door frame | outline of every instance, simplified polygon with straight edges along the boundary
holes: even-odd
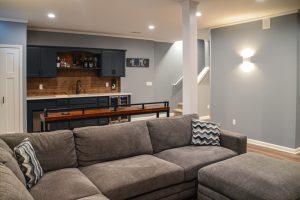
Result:
[[[23,67],[23,61],[24,59],[26,63],[26,58],[23,58],[23,45],[16,45],[4,44],[0,44],[0,48],[9,48],[18,49],[19,51],[19,96],[20,116],[20,120],[19,124],[20,128],[20,132],[24,132],[24,124],[26,124],[26,122],[24,122],[24,106],[23,101],[26,100],[27,95],[25,95],[25,90],[24,92],[23,89],[23,81],[25,84],[25,89],[26,91],[26,76],[23,75],[23,73],[27,71]],[[25,65],[26,67],[26,64]],[[26,121],[26,118],[25,119]]]

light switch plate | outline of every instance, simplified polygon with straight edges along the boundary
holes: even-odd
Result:
[[[264,30],[272,28],[269,26],[271,26],[270,22],[271,24],[270,18],[265,18],[267,19],[263,19],[262,22],[262,29]]]
[[[146,82],[146,86],[152,86],[152,82]]]
[[[43,90],[43,84],[39,84],[39,90]]]
[[[109,87],[109,82],[106,82],[106,87]]]

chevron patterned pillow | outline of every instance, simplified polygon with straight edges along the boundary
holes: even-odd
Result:
[[[30,188],[36,184],[40,180],[43,175],[43,170],[36,156],[35,152],[31,143],[29,139],[25,138],[19,145],[14,148],[14,152],[15,156],[24,175],[26,180],[26,184],[27,188]]]
[[[197,119],[193,119],[192,122],[192,142],[190,142],[194,145],[204,146],[205,145],[220,146],[220,136],[221,132],[220,129],[219,124],[208,122],[203,122]]]

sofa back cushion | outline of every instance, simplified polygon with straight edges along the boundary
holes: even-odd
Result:
[[[87,166],[92,164],[124,158],[144,154],[152,154],[153,150],[152,149],[151,142],[147,127],[145,121],[140,121],[138,122],[133,122],[114,125],[91,127],[79,128],[74,130],[75,141],[78,160],[79,166]]]
[[[75,148],[74,138],[72,132],[68,130],[64,130],[62,131],[58,131],[42,133],[26,133],[8,134],[0,136],[12,149],[19,144],[26,138],[30,138],[29,139],[33,146],[37,157],[42,167],[45,172],[65,168],[73,167],[77,167],[77,160]]]
[[[192,131],[191,126],[192,128],[192,119],[199,119],[198,115],[194,114],[189,114],[191,115],[186,115],[167,118],[161,118],[147,121],[147,124],[152,144],[154,153],[157,153],[169,149],[179,147],[186,146],[191,144]]]
[[[0,163],[0,199],[3,200],[34,200],[30,193],[29,192],[26,188],[21,182],[9,168],[4,165],[5,164]]]
[[[14,156],[12,151],[5,142],[1,139],[0,140],[0,163],[4,164],[7,167],[11,170],[24,185],[26,184],[25,178],[21,170],[15,157]]]

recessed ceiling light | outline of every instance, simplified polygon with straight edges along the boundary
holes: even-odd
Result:
[[[202,13],[198,11],[197,13],[196,11],[196,16],[198,17],[202,16]]]
[[[47,17],[48,15],[48,18],[54,19],[55,18],[55,14],[53,13],[48,13]]]
[[[155,26],[153,25],[149,25],[148,28],[150,30],[154,30],[155,28]]]

